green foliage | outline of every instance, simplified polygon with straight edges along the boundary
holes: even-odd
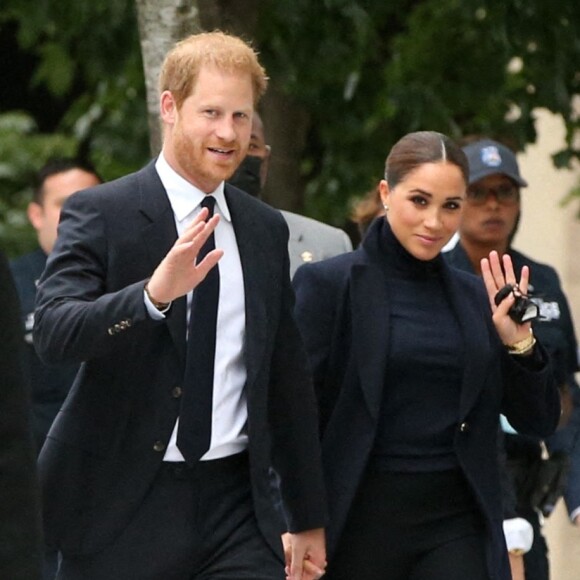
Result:
[[[474,133],[506,139],[519,148],[535,140],[533,109],[542,106],[562,116],[567,126],[567,147],[553,158],[556,165],[566,165],[580,156],[572,141],[580,122],[570,106],[580,84],[580,3],[565,0],[413,0],[261,0],[256,42],[273,84],[305,110],[312,122],[299,168],[305,182],[306,212],[315,217],[341,224],[351,198],[371,188],[381,176],[385,157],[392,144],[406,132],[419,129],[437,129],[457,138]],[[0,9],[0,34],[5,23],[17,23],[20,48],[39,60],[29,88],[45,87],[57,102],[68,104],[52,138],[58,143],[71,142],[91,159],[106,180],[141,166],[149,156],[145,92],[133,0],[78,2],[70,0],[4,0]],[[35,131],[32,119],[32,126],[13,131],[3,147],[10,148],[0,171],[1,239],[5,240],[9,230],[20,231],[23,179],[20,184],[5,182],[4,174],[22,174],[37,166],[44,155],[29,154],[45,138],[49,148],[57,146]]]
[[[73,138],[57,135],[43,135],[38,132],[34,120],[24,112],[12,112],[0,116],[0,244],[5,252],[11,256],[26,252],[36,245],[34,232],[28,223],[25,212],[28,203],[32,198],[32,187],[33,175],[51,156],[74,156],[77,152],[77,144]]]
[[[67,154],[81,154],[92,162],[104,179],[112,179],[140,167],[149,157],[148,132],[143,73],[134,7],[132,0],[79,2],[59,0],[4,0],[0,9],[0,34],[4,27],[16,23],[21,50],[35,58],[38,63],[27,87],[22,90],[46,89],[56,103],[65,102],[67,110],[51,135],[39,135],[35,120],[21,112],[2,116],[2,170],[0,174],[0,243],[11,253],[23,251],[30,246],[31,232],[23,211],[28,201],[31,176],[49,157]]]
[[[580,3],[563,0],[401,0],[389,2],[330,0],[323,2],[295,1],[270,1],[262,14],[259,44],[272,78],[308,110],[313,122],[301,168],[307,182],[307,209],[310,214],[340,224],[350,197],[368,190],[381,176],[385,157],[393,143],[407,132],[422,129],[440,130],[458,139],[469,134],[483,134],[510,141],[517,149],[536,139],[533,110],[542,106],[563,116],[568,130],[568,147],[554,158],[560,165],[580,156],[571,143],[579,124],[571,108],[572,98],[579,93],[580,31]]]

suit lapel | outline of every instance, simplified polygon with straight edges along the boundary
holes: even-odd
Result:
[[[351,288],[352,304],[352,333],[356,338],[354,346],[356,350],[357,364],[361,386],[368,409],[374,420],[378,419],[386,373],[386,366],[389,338],[389,329],[390,307],[387,281],[383,272],[379,267],[373,265],[355,264],[352,270],[352,284]]]
[[[452,308],[459,325],[463,341],[465,362],[462,383],[460,402],[460,420],[462,420],[472,407],[483,386],[489,364],[490,352],[488,337],[485,331],[487,326],[478,305],[477,298],[470,294],[467,285],[460,284],[458,278],[452,275],[449,266],[444,266],[443,271],[444,280],[449,291],[449,296]]]
[[[174,214],[164,188],[152,162],[139,173],[140,211],[146,219],[140,233],[147,248],[150,260],[150,272],[152,273],[174,244],[177,237]],[[167,325],[172,338],[182,360],[185,361],[186,317],[186,298],[182,297],[175,301],[167,316]]]
[[[389,322],[391,306],[388,294],[388,281],[380,268],[371,264],[358,264],[353,266],[351,280],[352,312],[353,336],[357,337],[354,347],[357,355],[357,366],[364,398],[371,416],[376,420],[380,410],[383,386],[385,381],[389,339]],[[463,341],[465,361],[460,400],[460,419],[463,419],[473,406],[484,384],[490,358],[489,340],[485,330],[487,326],[480,310],[466,286],[461,285],[455,276],[451,275],[450,268],[444,265],[443,274],[449,293],[451,305],[459,325]],[[375,290],[368,292],[368,287]]]
[[[268,239],[268,235],[264,230],[264,225],[257,219],[255,214],[244,200],[244,196],[232,191],[226,184],[225,195],[231,214],[242,267],[244,282],[246,329],[245,336],[244,354],[246,361],[260,361],[264,354],[267,332],[267,316],[265,299],[268,295],[267,281],[271,279],[268,271],[271,261],[276,258],[267,256],[268,249],[265,244],[261,244],[260,240]],[[247,381],[249,385],[253,382],[260,364],[246,364],[248,374]]]

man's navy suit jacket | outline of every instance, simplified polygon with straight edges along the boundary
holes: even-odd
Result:
[[[172,207],[152,162],[141,171],[71,196],[62,210],[58,240],[39,285],[34,340],[40,356],[47,361],[83,363],[73,387],[48,436],[39,460],[47,541],[69,555],[95,553],[117,537],[139,507],[160,465],[179,412],[179,399],[174,396],[183,381],[186,345],[186,297],[175,300],[164,321],[155,321],[145,312],[144,284],[175,242],[177,235]],[[272,464],[280,476],[288,528],[297,531],[324,526],[326,512],[319,455],[314,398],[304,350],[292,314],[294,298],[288,274],[287,227],[280,213],[241,191],[226,184],[225,194],[232,218],[243,269],[246,323],[244,357],[246,365],[250,470],[256,514],[260,528],[275,550],[281,554],[279,533],[284,526],[269,497],[269,468]]]

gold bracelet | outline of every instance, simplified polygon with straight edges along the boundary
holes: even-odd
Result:
[[[505,345],[509,353],[510,354],[520,356],[529,354],[533,349],[536,343],[536,339],[533,334],[531,330],[529,336],[511,345]]]

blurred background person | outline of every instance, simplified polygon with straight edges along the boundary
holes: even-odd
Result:
[[[32,424],[37,453],[39,453],[52,423],[66,397],[79,367],[71,364],[49,365],[42,363],[36,354],[32,342],[32,335],[34,324],[34,307],[38,280],[45,267],[48,254],[52,251],[56,239],[61,207],[66,199],[74,192],[101,183],[101,179],[89,164],[73,158],[60,158],[48,161],[36,174],[32,201],[28,205],[27,214],[30,222],[36,231],[38,242],[37,249],[12,261],[10,265],[20,300],[24,331],[26,366],[30,388],[32,411]]]
[[[356,224],[359,236],[359,241],[363,238],[370,224],[375,218],[384,214],[384,209],[380,197],[380,191],[378,183],[374,188],[370,190],[360,199],[355,202],[352,208],[350,217],[352,222]]]
[[[28,410],[28,402],[22,368],[22,344],[20,324],[18,319],[19,305],[6,257],[0,253],[0,343],[2,347],[0,351],[0,577],[4,580],[37,580],[40,576],[42,550],[39,496]]]
[[[573,374],[578,370],[576,337],[568,303],[555,270],[550,266],[536,262],[511,246],[521,214],[521,189],[528,184],[521,176],[516,157],[508,147],[489,139],[479,139],[463,147],[469,162],[470,175],[466,201],[459,225],[459,241],[454,248],[444,255],[452,266],[481,275],[480,260],[493,250],[510,255],[517,273],[525,266],[529,266],[531,271],[528,293],[539,309],[539,317],[532,322],[533,330],[551,356],[553,371],[562,395],[563,407],[569,416],[572,405],[571,399],[575,399],[573,416],[569,424],[544,441],[551,452],[570,452],[578,434],[579,392]],[[521,574],[518,559],[524,558],[526,580],[547,580],[549,576],[548,548],[541,530],[542,510],[549,512],[553,505],[534,505],[533,496],[539,483],[535,478],[542,463],[543,440],[518,434],[503,420],[508,472],[515,487],[516,514],[532,525],[534,539],[530,550],[523,554],[525,548],[520,544],[522,528],[510,528],[512,533],[506,535],[512,566],[515,573]],[[578,490],[580,479],[568,481],[568,486]],[[564,490],[553,489],[550,502]],[[561,483],[556,476],[552,485]]]
[[[280,210],[287,223],[290,231],[288,246],[290,261],[290,272],[291,278],[299,266],[304,263],[322,260],[352,250],[352,244],[347,234],[342,230],[311,218],[287,211]],[[266,142],[265,131],[262,120],[258,113],[254,111],[252,126],[251,139],[248,153],[234,174],[227,182],[259,198],[267,178],[269,158],[271,153],[271,148]]]
[[[24,351],[26,376],[31,402],[31,420],[36,453],[40,452],[49,430],[69,391],[78,370],[78,364],[62,364],[50,365],[43,363],[37,355],[32,343],[32,334],[34,326],[34,312],[37,284],[46,264],[47,257],[52,250],[56,240],[61,207],[67,198],[75,192],[101,183],[101,179],[91,165],[81,160],[73,158],[55,158],[47,162],[36,174],[32,199],[27,208],[27,214],[30,222],[36,231],[38,242],[37,249],[12,261],[10,265],[21,305],[21,313],[24,332]],[[57,553],[49,549],[45,556],[43,580],[51,580],[55,577],[57,568]]]

